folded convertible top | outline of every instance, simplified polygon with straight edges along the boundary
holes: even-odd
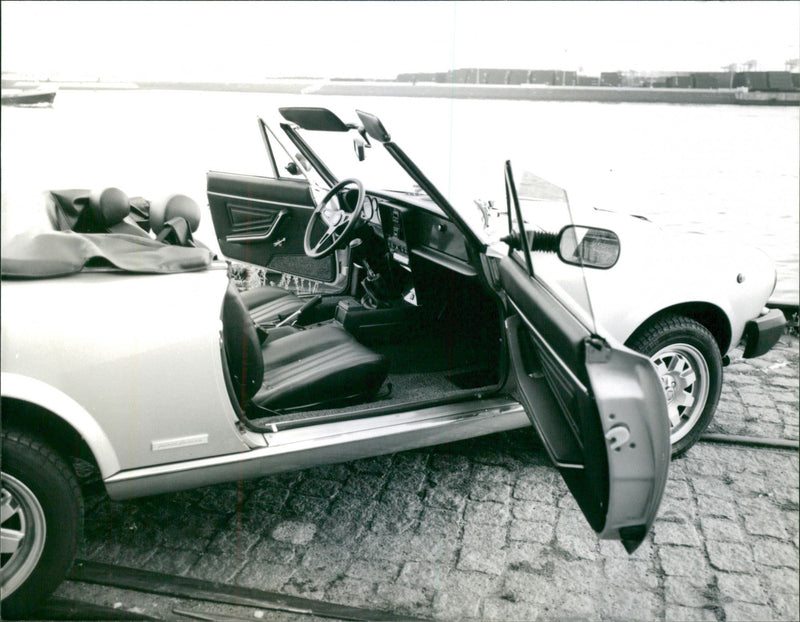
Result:
[[[208,249],[167,245],[150,239],[126,234],[83,234],[72,232],[47,232],[36,234],[25,233],[14,238],[2,248],[0,271],[3,278],[41,278],[63,276],[76,273],[88,268],[110,268],[133,273],[163,274],[201,270],[209,266],[212,260],[212,253]]]

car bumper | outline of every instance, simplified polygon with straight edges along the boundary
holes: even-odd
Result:
[[[748,358],[758,357],[769,351],[785,332],[786,320],[782,311],[778,309],[770,309],[759,317],[748,322],[745,327],[744,336],[745,346],[743,357]]]

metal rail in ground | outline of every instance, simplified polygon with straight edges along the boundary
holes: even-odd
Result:
[[[78,559],[67,578],[72,580],[186,599],[265,609],[341,620],[383,622],[423,622],[423,619],[384,611],[353,607],[251,588],[208,581],[188,577],[176,576]],[[178,615],[196,614],[200,612],[180,611]]]

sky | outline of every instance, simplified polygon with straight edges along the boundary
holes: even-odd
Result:
[[[800,57],[800,2],[368,2],[23,2],[4,0],[0,4],[2,15],[2,70],[56,78],[148,80],[164,79],[241,81],[282,76],[394,78],[398,73],[472,67],[532,68],[574,70],[597,76],[602,71],[719,71],[725,65],[755,60],[761,70],[783,70],[786,59]]]

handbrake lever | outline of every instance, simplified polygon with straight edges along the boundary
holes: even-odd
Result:
[[[320,303],[322,299],[322,295],[316,295],[291,314],[276,324],[275,327],[280,327],[294,323],[300,316],[304,312]]]

